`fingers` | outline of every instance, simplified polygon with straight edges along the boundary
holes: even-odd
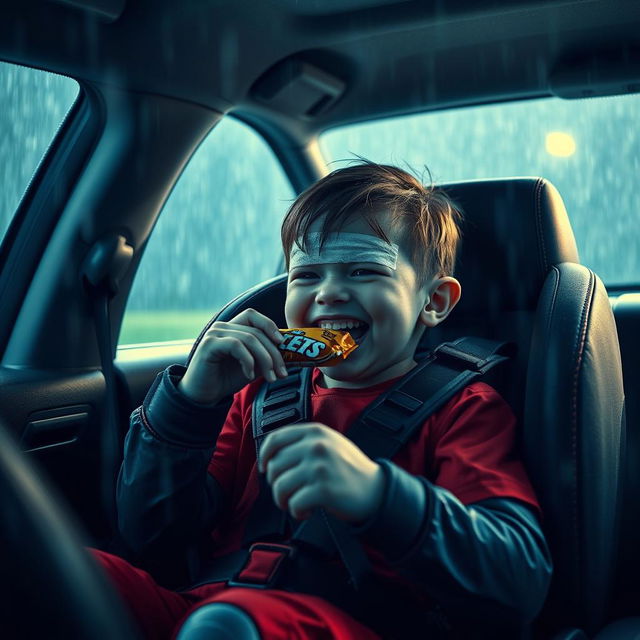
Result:
[[[233,357],[237,354],[242,354],[241,366],[246,377],[250,379],[254,379],[256,371],[272,382],[278,377],[286,377],[287,371],[280,351],[277,346],[283,339],[272,320],[252,310],[246,310],[229,322],[215,322],[207,332],[206,339],[212,342],[216,342],[222,347],[221,340],[235,340],[243,346],[244,350],[237,346],[233,348],[231,343],[227,343],[224,351]],[[250,355],[247,360],[246,351]]]
[[[287,371],[282,355],[277,346],[283,341],[283,337],[274,321],[250,308],[245,310],[229,322],[230,325],[236,325],[257,338],[265,349],[271,361],[264,358],[264,354],[260,349],[257,353],[263,363],[262,372],[267,380],[274,381],[277,376],[286,377]]]
[[[219,338],[219,347],[220,353],[225,353],[233,358],[239,363],[246,378],[251,380],[255,377],[254,364],[254,359],[250,351],[245,346],[243,342],[239,340],[231,338]]]
[[[295,519],[303,519],[309,516],[315,508],[323,506],[325,499],[322,485],[317,482],[316,474],[305,463],[301,463],[289,469],[279,476],[272,486],[273,497],[276,504],[281,510],[287,510]]]
[[[297,520],[303,520],[311,517],[315,509],[323,507],[323,501],[320,494],[315,486],[304,486],[290,497],[288,503],[288,510],[292,517]]]
[[[328,468],[323,457],[318,459],[316,449],[319,447],[326,451],[326,444],[313,437],[322,431],[319,424],[311,423],[283,427],[266,438],[260,453],[260,470],[267,473],[267,482],[271,485],[274,501],[280,509],[287,510],[294,518],[303,519],[309,516],[314,508],[323,505],[326,500],[325,490],[328,479]]]
[[[288,373],[278,346],[283,340],[273,321],[252,309],[247,309],[230,321],[217,321],[212,324],[201,339],[185,373],[179,383],[179,389],[185,395],[196,402],[211,404],[222,398],[235,393],[248,383],[261,374],[268,382],[274,382],[278,377],[285,378]]]
[[[243,311],[230,321],[230,323],[241,324],[246,324],[261,330],[278,344],[283,340],[282,335],[279,331],[277,326],[274,321],[253,309],[250,308]]]
[[[281,474],[299,464],[310,460],[310,448],[304,437],[299,440],[282,448],[278,452],[271,456],[266,465],[265,472],[267,481],[271,486],[276,481]]]
[[[304,462],[299,461],[296,465],[291,467],[282,473],[271,485],[274,500],[276,504],[280,509],[287,510],[290,496],[303,485],[306,484],[307,478]]]
[[[225,335],[229,338],[234,339],[242,343],[244,347],[248,350],[252,358],[252,369],[262,374],[268,381],[273,382],[278,376],[283,377],[287,375],[287,373],[282,356],[276,346],[259,330],[252,327],[242,327],[238,325],[229,325],[225,330]]]
[[[312,435],[316,427],[313,423],[301,423],[293,425],[279,428],[278,430],[271,433],[266,437],[260,449],[259,471],[263,473],[267,470],[267,466],[277,453],[286,447],[301,440],[308,435]]]

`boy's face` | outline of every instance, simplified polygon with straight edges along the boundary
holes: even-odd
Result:
[[[362,217],[345,224],[342,233],[364,234],[353,250],[343,244],[334,246],[338,251],[347,252],[349,262],[322,262],[299,265],[293,260],[289,271],[285,315],[289,328],[323,326],[350,331],[360,346],[338,365],[322,368],[325,387],[365,387],[402,375],[415,366],[413,355],[417,344],[426,324],[422,318],[425,305],[429,303],[429,293],[434,280],[419,288],[417,272],[410,262],[398,232],[382,225],[390,240],[399,246],[394,268],[383,247],[376,253],[376,241],[384,242],[378,237]],[[322,220],[311,226],[310,232],[320,231]],[[348,327],[355,322],[361,323],[361,327]]]

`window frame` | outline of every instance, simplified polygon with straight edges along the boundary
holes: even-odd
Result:
[[[58,222],[68,198],[71,193],[100,132],[104,118],[97,95],[87,84],[71,76],[65,76],[78,84],[78,93],[37,165],[0,242],[0,298],[3,302],[3,312],[0,316],[0,353],[4,354],[17,317],[41,258],[47,247],[52,232]],[[9,61],[0,61],[30,69],[36,68]],[[55,73],[51,71],[38,69],[44,73]]]
[[[264,143],[281,170],[283,176],[291,187],[293,198],[297,197],[299,193],[325,174],[324,158],[320,154],[316,136],[307,146],[301,147],[283,130],[274,128],[265,121],[248,116],[242,112],[232,111],[224,115],[204,138],[185,163],[182,170],[175,180],[159,213],[155,224],[149,235],[151,237],[175,188],[188,168],[190,162],[197,153],[200,147],[215,131],[224,118],[230,118],[245,126]],[[123,310],[122,321],[118,330],[116,345],[118,356],[128,360],[134,357],[135,348],[146,348],[148,353],[154,350],[160,353],[167,349],[177,349],[193,343],[193,338],[158,340],[142,343],[130,343],[120,341],[127,311],[128,303]],[[269,277],[274,277],[284,272],[284,259],[281,255],[274,263],[274,269]],[[139,258],[127,297],[127,304],[140,264],[144,259],[144,253]]]

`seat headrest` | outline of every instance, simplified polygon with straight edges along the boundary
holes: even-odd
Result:
[[[463,238],[458,256],[455,275],[462,281],[463,294],[460,302],[445,324],[444,333],[440,328],[425,333],[425,344],[434,339],[436,343],[455,335],[511,335],[504,329],[512,323],[514,315],[533,313],[546,275],[551,265],[563,262],[578,262],[577,248],[561,196],[552,184],[541,178],[507,178],[456,183],[440,186],[464,211]],[[279,326],[285,327],[283,308],[286,291],[286,275],[281,275],[246,292],[227,305],[217,318],[227,320],[251,305],[273,318]]]
[[[462,209],[464,216],[462,244],[458,255],[455,275],[462,282],[463,294],[455,313],[458,317],[472,315],[535,309],[541,287],[551,265],[563,262],[579,262],[576,244],[563,201],[556,188],[543,178],[508,178],[503,179],[470,181],[445,185],[441,187]]]

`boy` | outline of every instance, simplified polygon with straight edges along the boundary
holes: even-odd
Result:
[[[258,464],[251,426],[252,403],[261,384],[288,375],[279,348],[282,338],[274,322],[250,308],[228,322],[215,322],[202,339],[187,369],[175,365],[158,376],[142,407],[133,414],[118,486],[119,525],[123,538],[148,568],[193,551],[211,533],[213,569],[256,540],[243,539],[258,498],[270,498],[287,518],[275,543],[287,543],[297,525],[319,511],[346,529],[347,545],[365,547],[377,590],[351,589],[346,583],[352,567],[342,567],[339,554],[323,562],[301,547],[286,562],[313,577],[301,590],[284,583],[232,586],[209,569],[201,571],[190,590],[178,593],[161,588],[149,575],[114,557],[97,552],[148,637],[211,638],[324,638],[372,640],[379,637],[496,637],[500,633],[512,635],[535,616],[544,599],[552,571],[549,554],[537,520],[537,502],[521,465],[513,456],[514,418],[505,401],[486,383],[472,383],[426,421],[421,430],[391,460],[371,459],[343,434],[367,405],[416,365],[413,355],[423,332],[445,320],[460,298],[461,286],[452,275],[459,234],[456,211],[445,195],[426,188],[401,169],[366,162],[331,173],[300,195],[284,219],[282,237],[289,275],[285,311],[288,327],[319,327],[349,330],[360,346],[338,365],[313,370],[309,422],[279,427],[263,440]],[[252,553],[249,569],[267,561],[268,549]],[[326,588],[325,573],[337,570],[334,590]]]

